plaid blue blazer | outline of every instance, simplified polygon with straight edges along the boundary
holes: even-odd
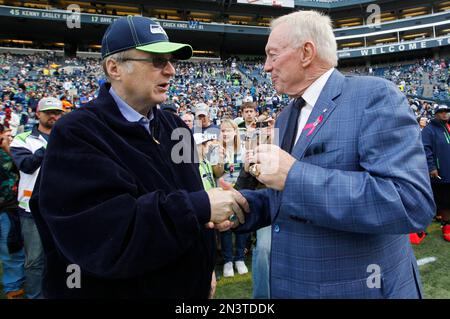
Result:
[[[251,212],[246,217],[246,222],[237,231],[249,231],[272,223],[272,240],[270,270],[272,298],[422,298],[421,285],[415,258],[408,237],[409,233],[424,230],[436,212],[423,148],[418,125],[405,97],[393,83],[376,77],[345,77],[335,69],[327,82],[307,122],[312,123],[323,114],[323,119],[308,137],[309,130],[304,130],[291,153],[297,160],[289,172],[284,191],[278,192],[273,190],[243,191],[251,207]],[[283,111],[277,120],[276,126],[282,142],[289,112]]]

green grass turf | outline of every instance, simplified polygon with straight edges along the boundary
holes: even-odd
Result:
[[[434,222],[427,228],[428,235],[420,245],[414,245],[415,257],[418,259],[435,256],[437,259],[436,261],[419,267],[424,291],[424,297],[427,299],[450,299],[450,275],[449,271],[450,259],[450,243],[443,240],[440,224]]]
[[[424,265],[419,268],[424,289],[424,297],[428,299],[450,299],[450,275],[448,271],[448,266],[450,263],[450,243],[443,240],[439,223],[432,222],[427,231],[429,235],[420,245],[413,247],[417,259],[434,256],[438,259],[435,262]],[[224,278],[222,275],[222,265],[216,266],[217,284],[215,299],[246,299],[251,298],[252,294],[251,267],[251,256],[245,261],[250,272],[244,275],[240,275],[235,272],[235,276],[230,278]],[[2,292],[0,281],[0,299],[4,299]],[[0,264],[0,277],[2,273],[1,262]]]

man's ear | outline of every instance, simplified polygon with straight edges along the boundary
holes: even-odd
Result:
[[[317,55],[317,51],[316,47],[314,43],[310,41],[306,41],[302,47],[298,49],[301,50],[300,55],[300,60],[303,67],[304,68],[309,66],[316,57]]]
[[[116,80],[120,80],[121,74],[121,69],[118,62],[116,60],[112,59],[108,59],[106,62],[106,69],[108,73],[110,79]]]

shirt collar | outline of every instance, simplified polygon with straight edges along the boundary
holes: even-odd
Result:
[[[326,83],[334,70],[334,68],[331,68],[312,83],[306,90],[302,96],[302,97],[306,102],[306,103],[312,107],[315,105]]]
[[[117,105],[121,113],[125,118],[127,120],[130,122],[137,122],[142,123],[143,121],[146,122],[150,122],[154,117],[154,116],[153,112],[151,112],[149,117],[148,118],[144,116],[135,110],[124,101],[114,90],[112,86],[111,86],[109,90],[109,92],[113,98]]]

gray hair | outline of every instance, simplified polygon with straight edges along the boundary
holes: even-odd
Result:
[[[331,19],[328,16],[316,11],[311,10],[309,11],[299,11],[274,19],[271,23],[271,29],[272,29],[281,24],[287,24],[290,28],[290,39],[292,48],[297,48],[306,41],[311,41],[316,45],[318,57],[336,67],[337,65],[337,46],[335,37],[333,32]]]
[[[181,117],[183,119],[186,115],[191,117],[191,118],[193,122],[195,118],[194,114],[187,112],[183,114],[179,117]]]
[[[121,61],[127,57],[127,53],[128,53],[132,50],[125,50],[127,51],[123,51],[112,54],[106,57],[102,60],[102,64],[103,70],[109,82],[110,77],[109,75],[106,67],[107,61],[111,59],[117,61]],[[126,71],[129,73],[133,72],[133,65],[127,61],[126,61],[122,63],[124,63],[126,67]]]

